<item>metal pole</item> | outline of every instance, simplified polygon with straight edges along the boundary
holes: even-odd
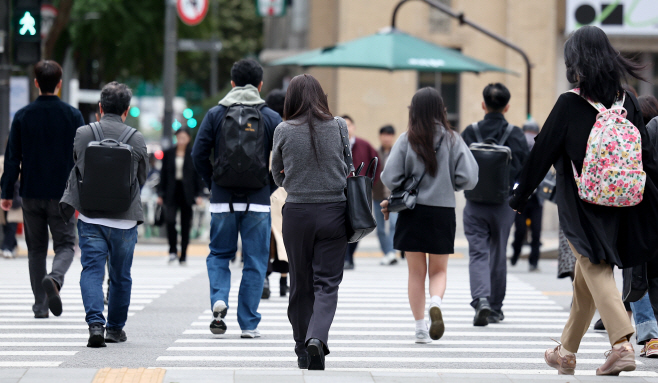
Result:
[[[420,0],[433,7],[454,18],[458,19],[461,25],[465,24],[494,39],[504,45],[512,49],[521,55],[525,62],[527,74],[527,81],[526,86],[527,94],[526,107],[528,120],[531,116],[531,71],[532,65],[526,53],[521,48],[502,37],[494,33],[471,21],[466,19],[464,13],[456,13],[449,7],[435,0]],[[393,13],[391,26],[395,29],[396,27],[396,20],[397,14],[402,5],[412,0],[401,0],[396,6]]]
[[[10,37],[9,32],[10,22],[9,20],[10,16],[9,1],[0,1],[0,80],[0,154],[4,155],[10,127],[9,122],[10,109],[9,105],[10,101],[10,81],[11,69],[9,61],[9,45]]]
[[[218,65],[219,56],[216,49],[212,49],[210,53],[210,72],[210,92],[211,96],[215,96],[218,92]],[[218,33],[219,23],[219,0],[212,0],[212,10],[214,30],[212,34],[212,40],[215,41],[219,39]]]
[[[162,145],[165,149],[171,147],[172,129],[172,125],[174,118],[173,102],[176,89],[176,67],[177,45],[177,21],[176,0],[164,0],[166,9],[165,22],[165,46],[164,55],[163,78],[164,111],[162,131]]]

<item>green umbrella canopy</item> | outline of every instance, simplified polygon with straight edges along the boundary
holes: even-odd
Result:
[[[441,72],[473,72],[478,73],[488,71],[511,72],[505,69],[480,61],[462,54],[456,50],[443,47],[412,36],[395,29],[388,28],[376,34],[339,44],[335,46],[314,50],[290,57],[274,61],[270,65],[278,66],[283,65],[315,66],[324,67],[345,67],[390,70],[407,70]]]

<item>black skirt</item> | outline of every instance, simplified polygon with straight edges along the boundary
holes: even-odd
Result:
[[[394,238],[394,249],[407,252],[420,252],[434,254],[453,254],[456,229],[456,221],[455,208],[439,207],[423,205],[418,205],[412,210],[405,210],[400,212],[397,221]]]

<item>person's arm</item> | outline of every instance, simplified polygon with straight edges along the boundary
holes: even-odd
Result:
[[[0,204],[3,210],[10,210],[14,196],[14,185],[19,178],[22,158],[22,141],[20,120],[22,119],[18,116],[15,116],[11,128],[7,145],[4,162],[4,171],[0,180],[1,192],[1,196],[2,200]]]
[[[540,132],[536,137],[534,146],[523,166],[520,175],[517,188],[514,191],[514,195],[510,201],[509,205],[515,210],[522,212],[527,204],[529,198],[548,172],[553,164],[556,162],[564,149],[567,134],[569,111],[569,103],[567,99],[568,95],[564,94],[559,98]]]
[[[478,183],[479,167],[471,152],[463,140],[460,136],[455,137],[455,143],[451,155],[453,155],[454,173],[455,191],[462,190],[473,190]]]
[[[82,114],[78,109],[74,109],[74,119],[76,127],[76,130],[81,127],[85,125],[86,125]]]
[[[282,133],[282,129],[276,129],[274,133],[273,141],[272,158],[272,176],[276,185],[282,187],[285,177],[283,161],[282,155],[282,151],[284,143],[284,138]]]
[[[393,146],[381,175],[381,182],[390,190],[394,190],[403,184],[406,178],[405,171],[405,163],[407,143],[406,133],[403,133]]]
[[[468,125],[464,130],[461,135],[464,142],[465,142],[466,146],[471,146],[469,145],[476,141],[475,135],[473,130],[472,125]]]
[[[199,175],[203,180],[208,188],[212,189],[212,176],[213,170],[210,155],[214,148],[215,140],[215,131],[214,127],[216,123],[216,117],[211,108],[211,112],[207,113],[200,126],[193,146],[192,155],[193,163],[196,170]]]

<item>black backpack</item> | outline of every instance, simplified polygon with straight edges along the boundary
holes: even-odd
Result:
[[[265,152],[265,123],[261,110],[266,104],[254,105],[234,104],[227,108],[218,137],[219,143],[219,151],[216,155],[213,167],[213,182],[222,187],[235,190],[237,196],[241,192],[258,190],[269,184],[269,166]]]
[[[490,204],[502,204],[508,200],[510,188],[510,171],[512,155],[511,148],[504,146],[512,131],[514,126],[508,123],[507,127],[499,142],[492,138],[483,139],[477,123],[472,124],[476,136],[477,142],[471,144],[469,148],[479,166],[478,183],[474,189],[465,191],[465,197],[468,201]]]
[[[136,130],[128,125],[118,139],[105,139],[99,122],[89,124],[92,130],[95,140],[90,142],[85,150],[84,169],[83,177],[76,167],[78,179],[80,202],[82,208],[87,211],[110,212],[114,213],[127,211],[131,206],[134,189],[136,187],[132,147],[127,144]]]

